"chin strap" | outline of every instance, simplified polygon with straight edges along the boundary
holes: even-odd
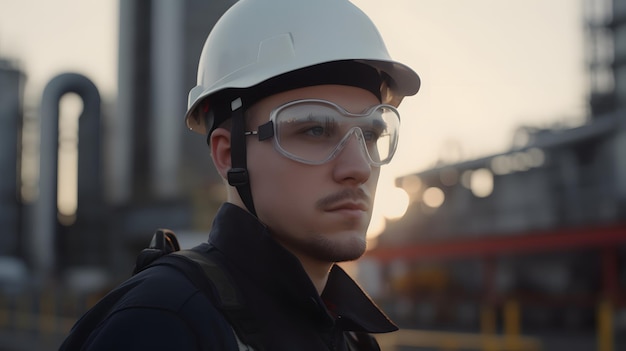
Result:
[[[243,108],[243,104],[241,98],[231,101],[232,120],[231,139],[231,160],[232,168],[228,171],[227,176],[228,181],[231,186],[235,186],[244,204],[250,213],[256,216],[251,190],[249,176],[247,169],[245,123]]]

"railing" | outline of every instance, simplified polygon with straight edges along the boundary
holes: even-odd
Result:
[[[0,294],[0,345],[11,344],[19,345],[19,350],[56,350],[75,322],[85,311],[97,301],[100,295],[77,295],[50,291],[38,292],[31,291],[20,294],[4,295]],[[541,351],[541,343],[536,339],[514,335],[502,336],[487,334],[458,333],[412,330],[405,329],[394,333],[377,336],[383,351],[396,351],[402,346],[419,348],[420,350],[463,351],[475,350],[490,351]]]
[[[19,294],[0,294],[0,350],[7,346],[12,350],[56,350],[78,318],[101,298],[103,294],[74,294],[51,289],[43,291],[26,291]],[[521,335],[519,323],[519,306],[510,300],[505,306],[503,334],[497,334],[495,326],[495,317],[493,309],[487,308],[482,310],[481,327],[482,333],[463,333],[404,329],[394,333],[376,335],[383,351],[396,351],[403,347],[411,347],[418,350],[445,351],[542,351],[542,342],[538,338]],[[597,349],[601,351],[611,351],[616,350],[613,321],[614,315],[614,306],[607,300],[601,300],[597,310]],[[11,348],[11,344],[19,346]]]
[[[481,351],[542,351],[541,341],[536,338],[512,335],[500,335],[446,332],[413,330],[404,329],[394,333],[377,335],[377,339],[383,351],[395,351],[402,347],[413,347],[422,350],[452,351],[459,350],[468,351],[472,350]]]
[[[100,295],[85,295],[67,294],[50,291],[30,291],[17,294],[0,294],[0,350],[4,350],[3,346],[13,350],[43,350],[56,350],[78,318],[91,306],[96,302]]]

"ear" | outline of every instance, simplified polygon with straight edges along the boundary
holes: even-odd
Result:
[[[211,156],[218,172],[223,179],[227,179],[227,173],[231,168],[231,133],[228,129],[222,128],[217,128],[212,133],[210,137],[210,142]]]

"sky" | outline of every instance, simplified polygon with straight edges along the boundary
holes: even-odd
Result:
[[[422,88],[416,96],[405,99],[399,109],[402,119],[400,143],[395,159],[382,170],[380,188],[389,190],[395,177],[430,168],[439,161],[458,161],[504,152],[510,148],[514,130],[520,126],[550,127],[559,124],[573,126],[583,124],[587,111],[587,80],[584,56],[582,0],[353,0],[377,25],[393,58],[410,66],[422,77]],[[105,98],[113,100],[116,94],[117,64],[118,1],[47,0],[0,0],[0,57],[14,59],[27,73],[26,98],[30,104],[37,104],[46,83],[57,74],[68,71],[83,73],[94,81]],[[383,198],[379,201],[396,202]]]
[[[584,58],[584,43],[583,0],[468,0],[353,0],[377,25],[392,57],[412,67],[422,78],[422,87],[416,96],[405,98],[400,108],[402,127],[398,151],[391,164],[382,170],[375,211],[403,212],[401,207],[406,205],[405,195],[394,190],[394,178],[429,168],[441,161],[454,162],[505,152],[511,148],[514,131],[523,125],[547,128],[557,125],[576,126],[585,122],[587,113],[587,73]],[[383,229],[379,214],[375,214],[369,231],[379,232]]]

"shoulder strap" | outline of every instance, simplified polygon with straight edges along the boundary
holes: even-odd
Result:
[[[191,250],[183,250],[173,252],[154,261],[150,266],[161,265],[167,265],[175,268],[182,272],[197,287],[204,292],[207,296],[223,314],[233,328],[241,348],[241,343],[251,345],[255,351],[264,351],[263,344],[261,338],[261,331],[256,320],[246,306],[234,284],[223,269],[207,255]],[[244,350],[250,350],[247,346]]]

